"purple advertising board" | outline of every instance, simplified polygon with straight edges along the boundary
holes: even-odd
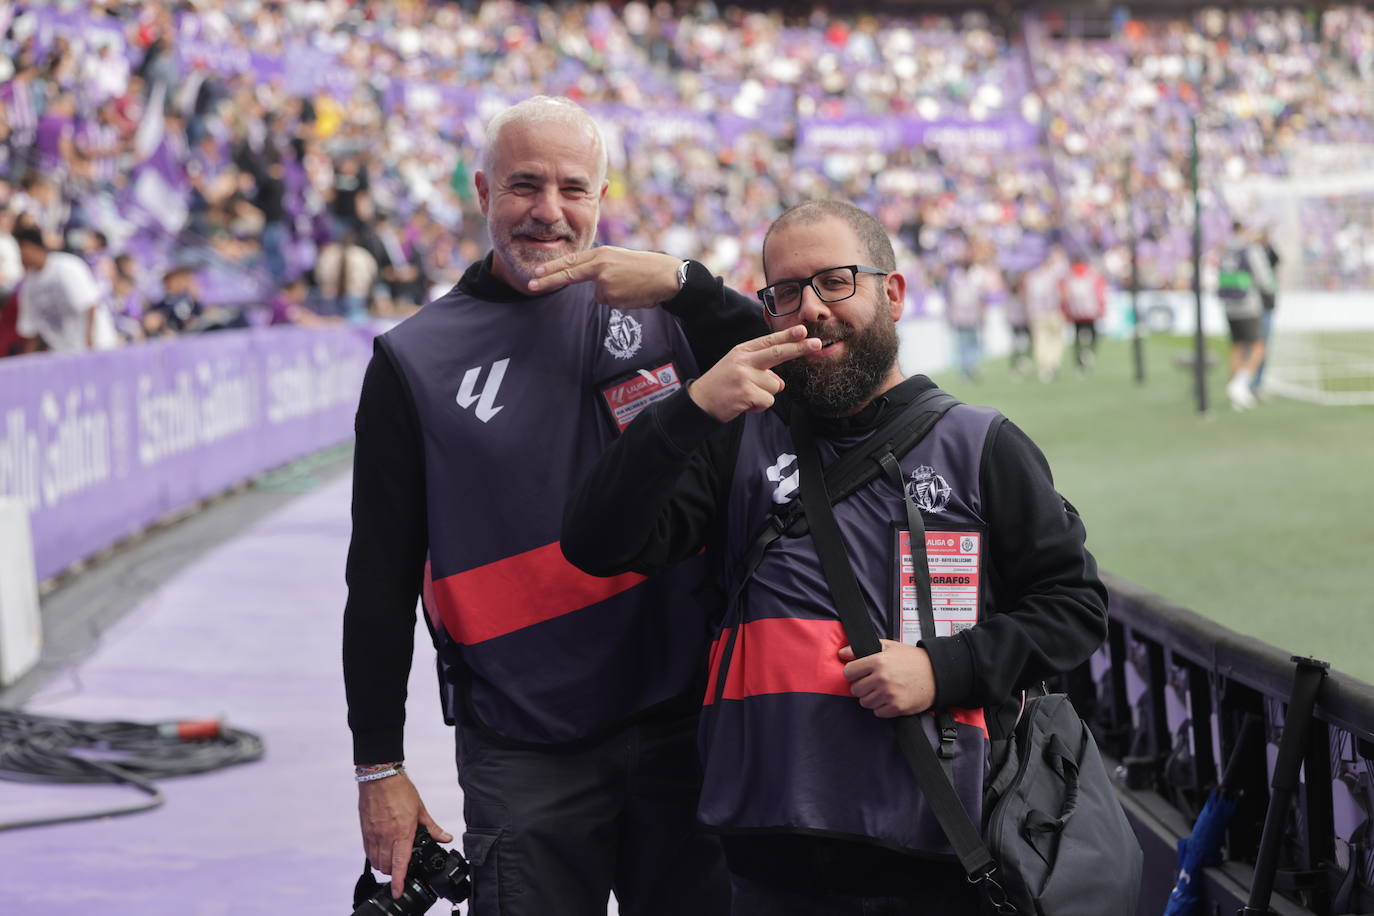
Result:
[[[108,42],[116,53],[127,56],[129,52],[128,44],[118,21],[105,17],[95,17],[81,9],[66,10],[45,6],[35,6],[16,15],[10,4],[4,4],[7,8],[0,20],[0,25],[7,31],[13,18],[28,19],[32,24],[35,49],[40,55],[46,55],[52,48],[58,36],[76,37],[88,46]]]
[[[46,579],[160,518],[280,465],[349,439],[363,371],[370,355],[370,331],[340,327],[320,329],[270,328],[220,333],[92,353],[52,353],[0,361],[0,495],[21,499],[29,513],[38,579]]]

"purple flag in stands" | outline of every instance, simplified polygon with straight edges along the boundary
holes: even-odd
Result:
[[[165,137],[149,158],[135,167],[123,203],[125,209],[132,221],[144,228],[158,228],[169,234],[178,232],[185,223],[187,216],[186,202],[188,182],[184,168],[176,160]]]

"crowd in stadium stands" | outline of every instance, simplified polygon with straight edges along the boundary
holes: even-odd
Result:
[[[1027,19],[1022,38],[978,13],[959,17],[813,13],[799,19],[702,3],[457,4],[197,1],[180,5],[87,0],[55,7],[6,5],[0,23],[0,291],[14,291],[24,274],[9,229],[36,226],[49,249],[76,253],[89,265],[122,340],[246,325],[344,321],[405,314],[451,283],[487,246],[471,187],[486,116],[522,96],[565,94],[591,109],[611,138],[612,182],[602,211],[601,240],[698,258],[744,291],[761,285],[758,262],[762,232],[783,207],[805,197],[839,195],[871,207],[893,234],[916,313],[944,314],[952,293],[987,305],[1014,299],[1057,240],[1075,260],[1093,258],[1113,286],[1129,281],[1131,237],[1138,237],[1142,286],[1185,289],[1190,282],[1189,114],[1199,109],[1205,240],[1210,253],[1222,246],[1232,218],[1219,182],[1295,174],[1295,154],[1316,145],[1348,151],[1368,171],[1374,153],[1374,13],[1357,7],[1334,8],[1313,19],[1295,10],[1205,11],[1187,19],[1115,22],[1112,39],[1062,38],[1052,19]],[[1329,265],[1318,282],[1344,287],[1374,284],[1374,221],[1366,197],[1303,198],[1303,259]],[[0,348],[15,348],[13,300],[0,323]]]

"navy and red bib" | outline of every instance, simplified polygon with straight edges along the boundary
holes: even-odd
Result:
[[[564,502],[591,464],[640,409],[675,390],[696,371],[687,342],[671,316],[657,309],[622,312],[594,302],[592,285],[581,284],[541,297],[499,303],[479,300],[456,288],[386,334],[383,341],[399,365],[416,407],[423,439],[430,556],[425,603],[434,624],[459,658],[470,710],[484,726],[518,742],[568,742],[602,730],[698,687],[708,638],[707,614],[691,596],[702,574],[696,558],[650,580],[632,573],[605,580],[588,576],[567,563],[558,544]]]
[[[952,851],[913,779],[889,724],[860,706],[843,674],[837,651],[848,643],[810,536],[783,536],[769,547],[747,584],[730,626],[738,628],[721,699],[715,703],[721,658],[731,632],[723,631],[713,647],[702,736],[706,769],[699,814],[705,823],[724,830],[804,833],[855,838],[901,850],[939,856]],[[904,606],[915,607],[903,499],[914,500],[927,527],[938,635],[950,635],[995,611],[983,567],[988,556],[988,530],[979,479],[985,440],[1000,414],[988,408],[960,405],[953,407],[909,453],[898,457],[906,486],[903,494],[881,475],[833,507],[850,559],[879,632],[900,641]],[[733,477],[722,569],[737,570],[771,514],[798,494],[796,450],[786,425],[772,412],[747,417]],[[982,710],[955,710],[958,733],[953,771],[957,791],[975,822],[980,816],[988,746]],[[860,439],[818,441],[824,465]],[[933,738],[934,727],[929,716],[923,718]]]

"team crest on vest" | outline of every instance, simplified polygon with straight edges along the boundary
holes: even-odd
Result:
[[[929,466],[921,465],[912,472],[906,487],[907,496],[924,512],[941,512],[947,507],[953,491],[946,480]]]
[[[795,468],[796,456],[789,453],[782,453],[774,464],[766,469],[765,473],[768,480],[776,485],[772,495],[772,500],[775,504],[782,505],[791,500],[799,488],[799,469]],[[789,467],[793,469],[791,473],[787,473]]]
[[[603,341],[608,352],[619,359],[629,359],[640,349],[642,341],[642,324],[632,316],[623,313],[616,308],[610,312],[607,335]]]

